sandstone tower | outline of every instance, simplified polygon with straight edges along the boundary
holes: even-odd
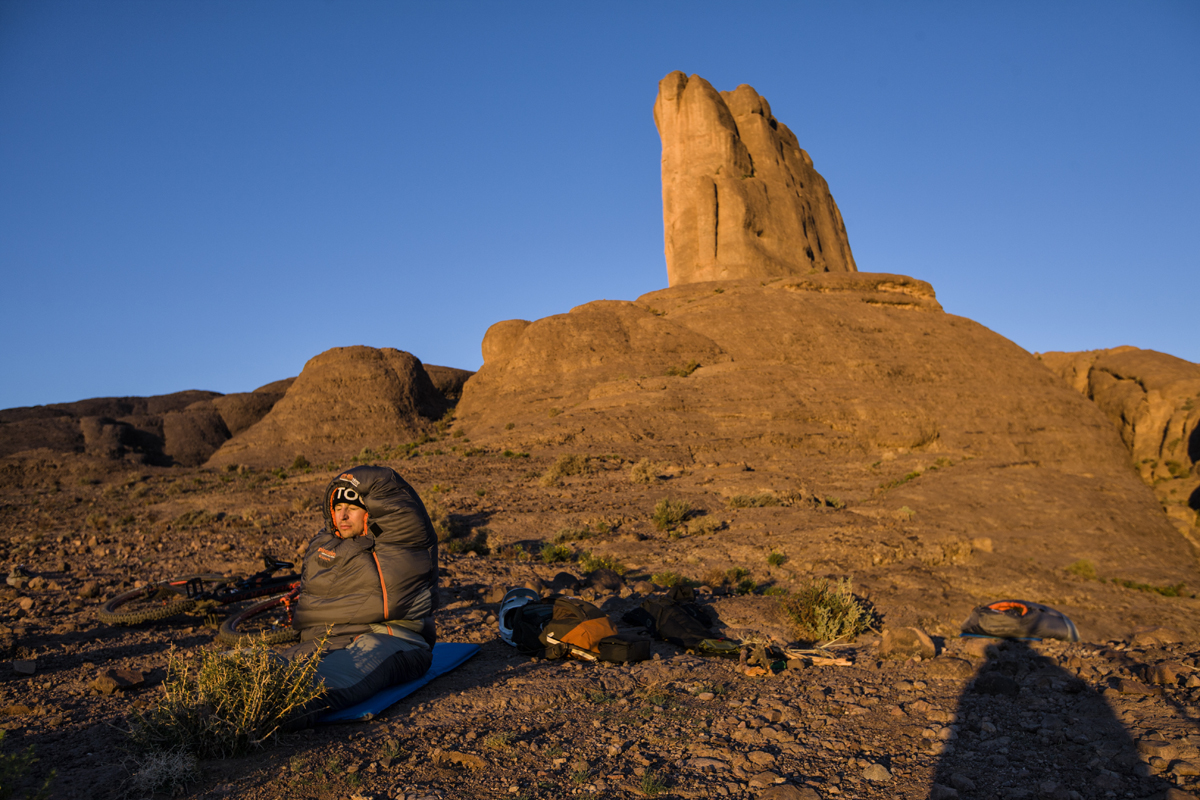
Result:
[[[810,156],[800,148],[795,134],[772,116],[768,102],[745,84],[730,92],[718,92],[703,78],[674,71],[661,80],[653,114],[663,145],[662,173],[666,261],[670,286],[702,281],[748,278],[768,279],[819,272],[857,272],[842,217],[824,179],[815,170]]]

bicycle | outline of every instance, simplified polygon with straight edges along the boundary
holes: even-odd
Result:
[[[250,642],[262,642],[269,645],[286,643],[299,640],[299,632],[292,628],[292,607],[301,592],[298,584],[287,593],[238,610],[222,621],[216,638],[228,645],[242,646]]]
[[[96,613],[100,620],[109,624],[126,626],[159,621],[196,609],[207,611],[213,608],[291,590],[299,586],[300,576],[295,574],[275,575],[281,569],[294,569],[294,564],[268,555],[264,557],[264,569],[250,576],[241,578],[209,574],[189,575],[154,583],[119,594],[102,604]]]

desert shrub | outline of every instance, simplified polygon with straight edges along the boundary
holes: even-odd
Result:
[[[768,565],[772,567],[778,567],[785,563],[788,560],[786,554],[776,551],[772,551],[767,558]]]
[[[548,564],[567,561],[571,560],[573,553],[571,548],[562,544],[552,544],[548,543],[543,546],[540,552],[540,557],[543,562]]]
[[[507,449],[502,452],[502,456],[506,458],[529,458],[529,452],[515,451]]]
[[[651,576],[651,582],[656,585],[665,588],[670,588],[680,584],[685,585],[689,583],[688,579],[678,573],[671,571],[665,571],[656,573]]]
[[[489,533],[488,528],[482,527],[475,530],[472,535],[451,539],[445,542],[444,546],[447,552],[455,554],[462,554],[474,552],[481,556],[489,553],[491,548],[488,541]]]
[[[657,503],[651,517],[656,529],[662,531],[672,529],[684,522],[696,512],[689,503],[683,500],[672,500],[664,498]]]
[[[106,516],[96,513],[92,513],[87,516],[85,520],[86,525],[91,528],[98,531],[103,531],[109,527],[109,521]]]
[[[505,545],[496,550],[496,554],[501,560],[517,562],[527,562],[532,559],[532,555],[525,548],[520,542],[515,544]]]
[[[130,784],[132,789],[139,795],[148,797],[156,793],[167,793],[173,796],[183,793],[187,787],[199,778],[199,769],[196,757],[184,751],[174,750],[165,752],[150,752],[136,759]]]
[[[661,478],[663,470],[666,465],[662,463],[653,461],[647,458],[642,458],[630,468],[630,480],[635,483],[653,483]]]
[[[1086,559],[1081,559],[1074,562],[1067,567],[1065,571],[1069,574],[1085,580],[1098,580],[1098,574],[1093,563]]]
[[[1157,594],[1167,597],[1174,597],[1189,596],[1184,592],[1186,584],[1182,582],[1174,585],[1158,586],[1125,579],[1111,578],[1110,582],[1120,586],[1138,591]]]
[[[552,541],[556,544],[563,544],[569,542],[587,539],[592,536],[592,532],[586,528],[564,528],[556,533]]]
[[[307,458],[302,455],[297,455],[291,464],[290,469],[295,470],[301,470],[310,469],[311,465]]]
[[[811,641],[826,642],[856,635],[866,629],[870,622],[870,613],[866,607],[852,592],[851,581],[844,579],[830,581],[826,579],[811,579],[799,589],[781,600],[784,610],[802,634]]]
[[[559,484],[563,477],[574,475],[584,475],[591,472],[590,457],[585,455],[563,455],[541,475],[540,482],[543,486],[554,486]]]
[[[37,760],[33,745],[21,751],[12,753],[0,753],[0,800],[7,800],[15,796],[17,784],[22,783],[31,767]],[[44,800],[49,797],[49,786],[55,776],[55,771],[51,770],[40,789],[34,793],[25,795],[30,800]],[[2,747],[6,733],[5,729],[0,729],[0,745]]]
[[[595,555],[589,551],[582,551],[579,555],[577,561],[581,569],[585,572],[591,572],[598,569],[604,568],[609,569],[620,575],[624,574],[629,570],[626,566],[614,557],[601,555]]]
[[[667,369],[664,374],[667,376],[682,377],[689,377],[695,370],[701,366],[698,361],[692,360],[684,364],[678,366],[674,366]]]
[[[656,773],[652,771],[647,770],[641,777],[639,788],[644,796],[649,797],[654,797],[666,791],[667,785],[663,778]]]
[[[427,511],[430,517],[438,542],[444,543],[454,539],[462,538],[469,535],[471,531],[470,525],[460,516],[451,513],[437,502],[430,502],[427,506]]]
[[[314,656],[285,660],[261,641],[231,652],[204,652],[193,668],[174,649],[170,651],[162,694],[153,706],[133,713],[129,735],[135,744],[150,752],[185,752],[201,759],[238,756],[265,745],[290,725],[297,722],[323,693],[323,686],[313,680],[320,657]]]
[[[693,536],[709,534],[713,533],[724,528],[726,522],[707,516],[689,521],[685,527],[685,531],[688,536]],[[676,535],[678,529],[671,534],[673,538],[678,538]]]
[[[736,495],[729,498],[726,505],[730,508],[745,508],[779,506],[783,504],[778,496],[771,492],[762,492],[751,495]]]
[[[882,492],[895,488],[904,484],[921,476],[921,470],[910,472],[903,476],[883,484],[878,487],[877,491]]]

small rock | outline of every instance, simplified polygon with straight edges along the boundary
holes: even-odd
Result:
[[[697,695],[698,700],[705,701],[713,700],[715,696],[712,692],[702,692]]]
[[[884,630],[879,648],[879,655],[888,658],[905,658],[916,656],[926,659],[933,658],[936,654],[936,649],[932,640],[924,630],[912,627],[890,628]]]
[[[1195,794],[1189,793],[1176,788],[1168,788],[1162,796],[1162,800],[1198,800]]]
[[[968,777],[960,773],[953,773],[949,780],[951,786],[961,792],[967,792],[974,791],[976,787],[973,781]]]
[[[1000,695],[1015,696],[1020,693],[1020,685],[1013,679],[998,672],[989,672],[981,675],[974,680],[974,690],[978,693],[996,696]]]
[[[1183,637],[1179,631],[1168,627],[1156,626],[1154,627],[1144,627],[1135,629],[1129,638],[1129,644],[1133,647],[1150,647],[1183,642]]]
[[[727,762],[718,759],[710,758],[692,758],[686,763],[689,767],[703,771],[726,771],[729,767]]]
[[[651,581],[642,580],[635,582],[632,586],[632,590],[637,593],[643,595],[653,594],[658,589]]]
[[[483,602],[487,604],[497,604],[501,602],[507,590],[504,586],[493,586],[483,595]]]
[[[611,569],[605,568],[600,568],[588,574],[587,579],[591,587],[596,591],[617,592],[624,586],[624,582],[620,575]]]
[[[820,800],[820,795],[810,787],[801,787],[790,784],[779,784],[766,789],[758,795],[759,800]]]
[[[22,704],[15,704],[6,707],[0,708],[0,717],[17,716],[22,716],[32,714],[33,710],[29,707]]]
[[[33,608],[34,600],[29,597],[22,597],[16,602],[19,608],[24,611],[29,611]]]
[[[22,675],[33,675],[36,671],[37,664],[36,660],[14,660],[12,663],[14,671]]]
[[[41,576],[35,576],[28,581],[28,588],[32,590],[41,590],[47,587],[47,582],[45,578]]]
[[[1180,670],[1179,665],[1166,662],[1155,665],[1149,669],[1147,676],[1149,683],[1159,685],[1175,685],[1178,679],[1178,675]]]
[[[117,691],[127,691],[143,687],[145,680],[145,676],[141,671],[124,669],[109,669],[102,672],[93,682],[89,688],[103,695],[110,695]]]
[[[1122,679],[1118,681],[1116,688],[1120,694],[1145,696],[1158,694],[1160,691],[1143,683],[1129,679]]]
[[[79,596],[86,599],[95,598],[99,593],[99,587],[97,582],[93,581],[88,581],[80,585]]]
[[[1170,773],[1181,776],[1196,776],[1200,775],[1200,766],[1195,762],[1180,760],[1170,766]]]
[[[753,763],[759,766],[764,766],[775,763],[775,757],[773,754],[763,751],[753,751],[747,754],[747,758]]]
[[[888,769],[880,764],[869,764],[863,771],[862,775],[864,779],[874,782],[887,782],[891,780],[892,776]]]
[[[764,771],[751,777],[748,784],[753,788],[763,788],[774,785],[783,780],[777,773],[770,771]]]
[[[959,797],[959,793],[956,789],[935,783],[931,788],[929,795],[929,800],[953,800]]]

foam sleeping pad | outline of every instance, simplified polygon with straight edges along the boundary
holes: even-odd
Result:
[[[387,687],[366,700],[353,706],[327,714],[318,719],[319,724],[342,722],[369,721],[400,700],[421,688],[440,676],[453,670],[465,662],[479,651],[479,645],[464,643],[437,643],[433,648],[431,666],[421,677],[403,684]]]

